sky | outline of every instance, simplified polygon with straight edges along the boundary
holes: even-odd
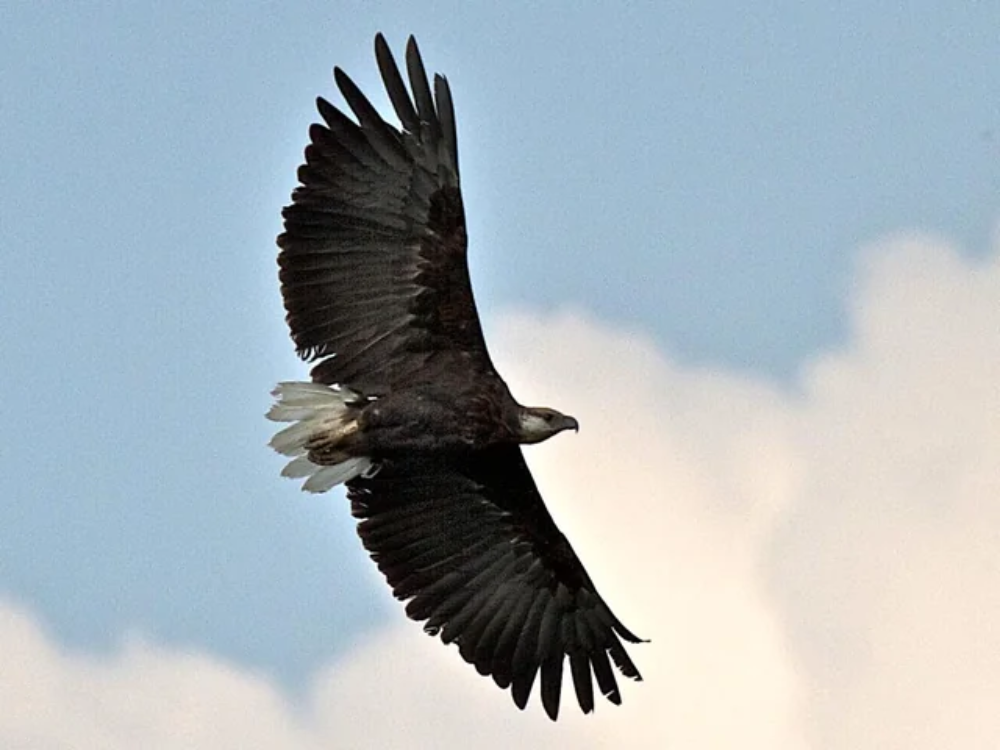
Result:
[[[588,4],[585,9],[518,3],[217,3],[6,4],[0,11],[0,320],[3,443],[0,458],[0,745],[13,748],[418,747],[993,748],[1000,688],[1000,113],[995,83],[1000,5],[735,3]],[[283,324],[273,245],[320,94],[337,101],[331,67],[342,65],[385,113],[371,42],[379,30],[399,54],[409,33],[417,35],[428,68],[448,75],[456,104],[472,276],[494,360],[522,402],[548,404],[580,418],[582,432],[530,449],[529,460],[552,511],[618,616],[651,643],[630,650],[646,681],[623,685],[624,705],[548,723],[535,699],[525,711],[405,618],[359,544],[342,493],[311,497],[278,475],[283,461],[265,447],[274,426],[263,419],[275,381],[305,377]]]

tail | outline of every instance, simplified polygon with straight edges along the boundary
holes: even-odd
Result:
[[[331,446],[349,435],[358,428],[350,413],[350,404],[360,397],[350,389],[309,382],[285,382],[279,384],[271,393],[277,399],[265,416],[272,421],[294,423],[275,434],[269,444],[275,451],[293,458],[283,470],[281,475],[292,478],[307,478],[301,489],[311,492],[324,492],[339,484],[373,471],[372,461],[366,457],[346,457],[329,465],[317,464],[310,460],[309,450],[318,442]]]

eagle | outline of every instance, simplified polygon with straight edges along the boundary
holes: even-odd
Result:
[[[275,435],[270,446],[290,459],[282,475],[304,480],[303,490],[322,493],[344,482],[361,541],[410,617],[444,642],[456,644],[462,658],[509,693],[523,710],[539,674],[542,707],[553,721],[558,718],[564,666],[568,662],[578,704],[585,714],[595,709],[594,685],[614,705],[622,702],[614,668],[635,681],[642,677],[621,642],[641,642],[612,612],[546,507],[520,449],[579,426],[575,419],[552,408],[519,405],[491,362],[474,301],[467,261],[467,234],[460,183],[454,107],[447,79],[435,74],[431,88],[416,41],[410,36],[406,50],[407,86],[382,34],[375,37],[375,53],[382,80],[401,127],[386,122],[352,80],[338,66],[333,78],[354,118],[321,97],[316,100],[323,124],[313,124],[290,204],[283,210],[284,232],[277,238],[280,283],[288,327],[299,357],[314,363],[310,382],[280,382],[267,418],[289,424]]]

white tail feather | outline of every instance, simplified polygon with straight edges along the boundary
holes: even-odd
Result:
[[[287,456],[297,456],[302,455],[306,452],[305,445],[319,426],[313,418],[307,417],[294,417],[301,420],[277,432],[272,439],[269,444],[275,451]]]
[[[343,462],[329,466],[315,467],[318,469],[304,483],[302,489],[306,491],[318,493],[324,492],[336,485],[354,478],[366,472],[372,465],[370,460],[366,457],[349,458]]]
[[[303,455],[296,458],[289,462],[284,468],[281,473],[282,476],[295,479],[309,476],[317,471],[317,465],[312,463],[307,456]]]
[[[265,416],[272,421],[294,423],[278,432],[269,443],[279,453],[293,458],[282,471],[282,475],[291,478],[307,478],[302,489],[312,492],[324,492],[341,483],[363,474],[370,474],[374,464],[366,457],[352,457],[332,465],[318,465],[309,460],[307,445],[317,434],[333,435],[352,428],[348,404],[359,399],[358,395],[349,389],[308,382],[282,382],[271,393],[277,399]]]

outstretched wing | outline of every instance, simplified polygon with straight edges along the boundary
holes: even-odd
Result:
[[[314,124],[291,205],[284,209],[285,231],[278,237],[281,287],[290,331],[300,357],[320,361],[311,372],[318,382],[347,384],[369,394],[378,394],[419,374],[426,379],[442,368],[459,366],[492,372],[472,294],[466,258],[467,240],[459,177],[454,111],[447,80],[435,75],[433,94],[414,38],[409,39],[405,56],[412,98],[381,33],[374,42],[381,75],[402,129],[387,124],[347,75],[337,67],[334,72],[337,85],[357,122],[320,97],[317,106],[326,124]]]
[[[361,520],[358,533],[399,600],[410,600],[405,610],[412,619],[426,622],[423,629],[457,645],[463,658],[503,689],[510,688],[515,704],[524,709],[537,674],[541,673],[541,700],[552,720],[558,716],[564,662],[568,659],[578,701],[584,713],[594,709],[593,678],[599,689],[613,704],[622,701],[611,662],[628,678],[642,679],[620,640],[640,641],[619,621],[599,595],[577,556],[547,511],[518,446],[498,446],[463,458],[387,461],[375,477],[354,480],[348,485],[353,514]]]

